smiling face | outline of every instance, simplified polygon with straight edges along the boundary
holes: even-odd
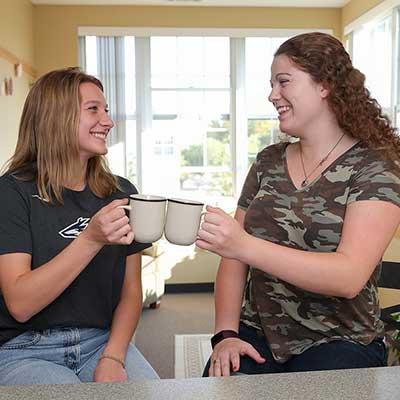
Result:
[[[98,86],[92,83],[86,82],[80,85],[80,99],[81,97],[80,109],[79,130],[78,134],[79,144],[79,150],[81,161],[86,163],[91,157],[98,155],[105,155],[107,152],[107,147],[106,140],[108,133],[114,124],[108,114],[108,108],[103,93]]]
[[[280,128],[281,131],[293,136],[300,136],[312,127],[315,122],[323,115],[323,111],[327,106],[326,98],[330,92],[320,84],[314,82],[309,74],[299,69],[286,55],[282,54],[275,57],[271,67],[271,92],[268,99],[273,103],[279,114]]]

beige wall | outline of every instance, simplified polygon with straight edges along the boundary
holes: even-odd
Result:
[[[341,9],[314,9],[257,8],[177,7],[103,6],[36,6],[35,11],[35,50],[36,66],[41,74],[53,69],[77,64],[77,27],[82,26],[156,27],[258,28],[317,28],[332,29],[336,35],[340,37],[342,28],[341,23]]]
[[[383,2],[383,0],[351,0],[347,5],[343,7],[342,12],[342,26],[343,28],[351,22],[377,5]]]
[[[33,7],[28,0],[0,0],[0,14],[2,18],[0,25],[0,47],[11,53],[19,59],[34,67],[33,18]],[[24,73],[22,78],[14,79],[14,96],[0,96],[1,145],[0,148],[0,168],[12,154],[15,147],[20,116],[31,78]],[[7,77],[14,77],[14,67],[10,62],[0,58],[0,81]]]
[[[0,0],[0,13],[2,17],[0,25],[0,46],[6,49],[10,52],[21,58],[28,63],[34,65],[33,27],[33,7],[29,0]]]

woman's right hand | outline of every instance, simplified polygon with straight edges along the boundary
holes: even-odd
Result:
[[[237,372],[240,368],[240,357],[246,355],[250,357],[258,363],[261,364],[267,361],[264,359],[252,345],[238,338],[227,338],[218,343],[215,347],[211,356],[210,361],[209,376],[213,377],[230,376],[231,372]]]
[[[79,235],[88,240],[102,245],[113,244],[123,244],[128,245],[134,240],[134,233],[129,223],[129,219],[126,215],[125,210],[119,206],[128,204],[129,199],[119,199],[111,202],[99,210],[91,219],[86,229]]]

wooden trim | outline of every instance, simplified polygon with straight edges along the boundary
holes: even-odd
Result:
[[[399,226],[396,231],[395,236],[395,238],[400,238],[400,226]]]
[[[400,304],[400,290],[398,289],[388,288],[384,288],[378,287],[379,300],[380,306],[381,308],[385,308],[393,306],[398,305]]]
[[[33,78],[36,78],[37,74],[37,72],[34,68],[27,64],[23,62],[13,54],[7,50],[1,47],[0,48],[0,58],[2,58],[14,65],[21,63],[22,65],[23,71],[29,75]]]

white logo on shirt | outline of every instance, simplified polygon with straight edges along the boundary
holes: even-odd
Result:
[[[58,232],[63,238],[72,239],[73,239],[77,238],[82,231],[86,228],[90,220],[90,218],[79,217],[76,222],[75,222]]]

